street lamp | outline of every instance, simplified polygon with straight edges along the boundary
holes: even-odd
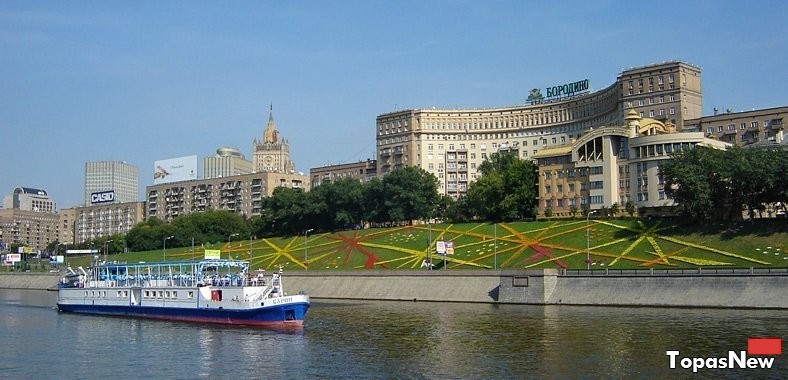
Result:
[[[164,237],[163,244],[163,251],[164,255],[163,259],[166,263],[166,241],[172,238],[174,238],[174,236],[169,236],[165,238]]]
[[[228,246],[227,244],[228,252],[228,258],[231,259],[232,259],[231,249],[230,244],[232,237],[240,235],[237,233],[233,233],[228,236]]]
[[[587,266],[587,270],[590,270],[590,262],[591,264],[590,255],[590,238],[589,223],[590,215],[596,212],[596,210],[592,210],[587,213],[587,224],[586,228],[587,240],[587,256],[586,260]]]
[[[304,259],[305,270],[308,270],[308,260],[307,241],[307,235],[308,233],[313,231],[315,229],[309,229],[304,232],[304,249],[305,261]]]
[[[111,239],[106,241],[105,242],[105,262],[107,261],[108,251],[108,244],[114,240]]]

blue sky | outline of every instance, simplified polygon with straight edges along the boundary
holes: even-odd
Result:
[[[5,195],[18,186],[44,188],[63,209],[83,202],[85,161],[124,160],[139,167],[141,201],[145,187],[152,184],[153,161],[189,155],[208,156],[221,146],[236,146],[251,160],[252,139],[262,137],[271,103],[281,135],[290,141],[291,157],[299,171],[307,173],[313,167],[375,158],[375,119],[378,114],[409,108],[483,108],[523,104],[530,90],[588,78],[594,90],[609,86],[624,68],[677,59],[702,67],[703,115],[711,115],[714,107],[739,111],[788,105],[788,31],[785,27],[788,1],[557,1],[14,1],[0,1],[0,194]]]

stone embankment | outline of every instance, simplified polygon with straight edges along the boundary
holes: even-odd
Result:
[[[548,269],[543,270],[461,271],[444,270],[422,271],[383,270],[379,271],[343,271],[289,272],[284,275],[285,292],[292,294],[303,290],[315,300],[325,299],[421,301],[553,305],[577,305],[763,308],[788,309],[788,268],[753,270],[699,270],[563,271]],[[33,289],[55,289],[59,274],[9,273],[0,275],[0,288]]]
[[[7,289],[37,289],[41,290],[50,289],[56,289],[58,281],[60,280],[61,275],[58,273],[30,273],[11,272],[0,274],[0,288]]]

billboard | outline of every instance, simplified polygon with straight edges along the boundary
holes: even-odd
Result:
[[[91,193],[91,205],[101,204],[106,203],[113,203],[115,200],[115,190],[110,190],[108,191],[104,191]]]
[[[221,250],[219,250],[205,249],[205,258],[206,260],[213,259],[220,259]]]
[[[188,156],[164,160],[155,161],[154,163],[153,184],[159,184],[197,179],[197,164],[198,160],[196,155]]]

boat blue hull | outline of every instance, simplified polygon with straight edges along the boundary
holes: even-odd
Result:
[[[190,322],[275,327],[302,326],[309,305],[308,301],[281,305],[270,306],[252,309],[239,310],[206,308],[182,308],[139,306],[83,305],[79,304],[58,304],[58,309],[63,312],[87,314],[131,317]]]

